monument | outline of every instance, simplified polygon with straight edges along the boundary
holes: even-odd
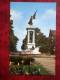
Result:
[[[33,19],[35,19],[36,15],[37,10],[33,15],[34,16],[31,16],[29,21],[28,24],[28,28],[26,28],[27,32],[27,49],[30,50],[31,53],[34,54],[41,54],[39,51],[39,47],[35,47],[35,28],[33,26]]]
[[[35,19],[36,15],[37,10],[32,17],[31,15],[31,17],[28,23],[28,28],[26,28],[27,30],[27,49],[34,49],[35,47],[35,28],[33,26],[33,19]]]

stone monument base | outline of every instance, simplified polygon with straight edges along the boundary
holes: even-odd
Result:
[[[35,49],[35,43],[28,43],[27,45],[28,49],[32,49],[34,47]]]
[[[39,52],[39,47],[36,47],[33,51],[32,49],[32,54],[41,54],[41,52]]]

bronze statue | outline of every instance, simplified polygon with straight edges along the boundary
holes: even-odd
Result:
[[[32,20],[32,15],[28,23],[29,25],[33,25]]]
[[[33,15],[33,17],[32,15],[28,23],[29,25],[33,25],[33,21],[32,23],[33,19],[35,19],[36,15],[37,10]]]

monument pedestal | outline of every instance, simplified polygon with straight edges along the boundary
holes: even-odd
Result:
[[[41,54],[41,52],[39,52],[39,47],[36,47],[32,52],[32,54]]]
[[[27,29],[27,47],[28,49],[32,49],[35,48],[35,28],[30,28],[32,27],[28,28]]]

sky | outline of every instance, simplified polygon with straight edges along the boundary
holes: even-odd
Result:
[[[46,2],[48,3],[44,2],[46,3],[39,2],[41,3],[35,2],[37,3],[31,2],[10,2],[10,10],[11,18],[13,21],[13,25],[14,29],[13,27],[14,33],[18,38],[19,40],[17,44],[17,50],[20,51],[21,49],[22,42],[25,37],[27,33],[26,29],[28,26],[28,22],[30,18],[35,12],[37,9],[36,18],[33,22],[33,27],[38,27],[41,31],[42,33],[48,37],[49,35],[49,31],[50,29],[55,30],[56,30],[56,3],[50,3]]]

